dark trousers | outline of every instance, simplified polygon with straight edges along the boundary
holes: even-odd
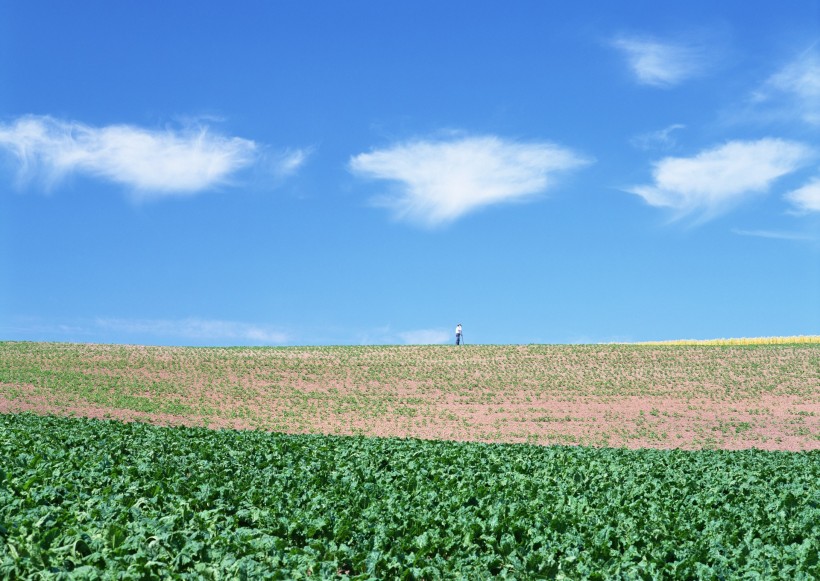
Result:
[[[457,333],[456,336],[456,345],[459,345],[461,342],[462,335],[461,333]]]

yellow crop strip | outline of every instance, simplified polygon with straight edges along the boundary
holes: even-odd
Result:
[[[820,344],[820,336],[813,336],[768,337],[740,338],[727,338],[703,340],[691,340],[687,339],[683,340],[654,341],[636,343],[642,345],[706,345],[729,346],[760,345],[804,344]]]

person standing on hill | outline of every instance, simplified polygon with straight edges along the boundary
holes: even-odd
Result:
[[[456,335],[456,345],[459,345],[463,343],[462,334],[462,327],[461,323],[458,323],[456,327],[455,333]]]

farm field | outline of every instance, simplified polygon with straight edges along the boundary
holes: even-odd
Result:
[[[808,342],[779,344],[403,347],[188,348],[0,342],[0,578],[274,578],[428,579],[447,578],[763,578],[810,579],[820,577],[820,429],[820,345]]]
[[[31,412],[177,425],[262,430],[296,434],[359,435],[481,442],[551,444],[638,448],[820,450],[820,344],[807,342],[736,345],[591,345],[339,347],[236,348],[192,348],[4,342],[0,344],[0,413]]]
[[[147,424],[19,414],[0,415],[0,578],[396,579],[484,578],[655,579],[816,579],[820,574],[817,540],[820,536],[820,452],[637,450],[604,448],[439,442],[425,440],[273,434],[258,431],[155,427]]]

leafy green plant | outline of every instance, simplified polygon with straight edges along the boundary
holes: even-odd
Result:
[[[159,428],[147,424],[24,415],[0,415],[0,578],[114,577],[281,578],[431,579],[444,577],[571,578],[819,578],[817,541],[820,536],[820,452],[632,450],[441,442],[414,440],[272,434],[255,431],[212,431],[201,428]]]

